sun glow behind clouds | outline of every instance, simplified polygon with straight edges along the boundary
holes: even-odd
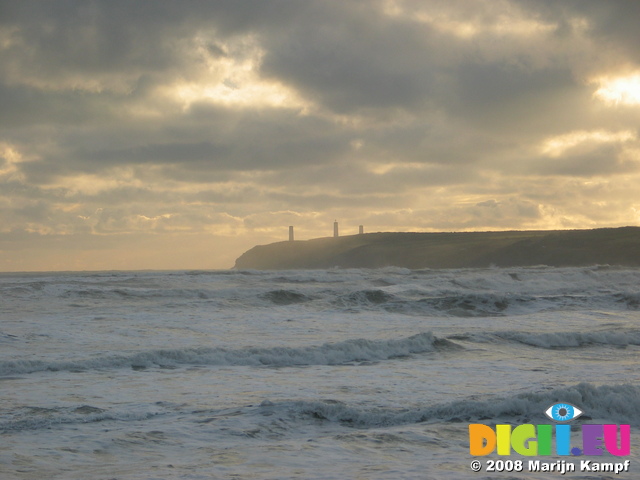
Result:
[[[194,83],[185,83],[174,86],[175,96],[187,107],[194,102],[201,101],[209,101],[227,106],[248,107],[270,107],[293,108],[305,108],[304,104],[296,94],[282,85],[254,80],[239,85],[229,82],[224,82],[213,85]]]
[[[493,23],[487,25],[483,25],[470,21],[457,21],[454,19],[446,19],[440,18],[426,14],[418,14],[414,18],[419,21],[433,26],[435,28],[464,39],[469,39],[481,35],[489,35],[501,37],[506,36],[528,36],[539,35],[553,30],[556,25],[548,24],[544,24],[531,20],[513,18],[506,16],[501,16]]]
[[[540,35],[554,30],[557,25],[549,23],[543,23],[538,20],[529,18],[515,9],[505,12],[504,6],[495,3],[502,12],[489,21],[485,17],[482,22],[475,18],[466,18],[458,14],[453,10],[444,9],[440,11],[429,6],[418,3],[409,3],[397,0],[387,0],[383,5],[383,12],[390,17],[403,17],[410,20],[428,25],[436,30],[468,40],[481,35],[485,35],[501,37],[512,36],[530,37],[536,35]],[[581,26],[576,23],[577,28]]]
[[[617,77],[601,77],[595,80],[601,87],[594,93],[594,97],[598,98],[608,104],[616,105],[620,104],[633,105],[640,105],[640,72],[635,73],[627,76]]]
[[[168,96],[180,102],[186,110],[193,102],[206,101],[227,107],[252,108],[270,107],[277,108],[294,108],[303,109],[309,106],[295,90],[277,81],[260,78],[260,65],[265,52],[252,34],[231,41],[220,43],[215,50],[223,53],[211,54],[211,40],[204,37],[195,37],[194,42],[193,54],[205,68],[190,77],[166,87],[164,93]]]
[[[397,170],[423,170],[429,167],[427,165],[416,162],[389,162],[391,163],[379,164],[372,164],[368,165],[368,170],[373,173],[377,175],[384,175],[392,171]]]
[[[569,133],[548,138],[542,143],[541,150],[542,153],[551,157],[559,157],[566,151],[574,147],[584,143],[621,143],[636,139],[636,133],[630,130],[625,130],[617,132],[613,132],[601,130],[591,131],[574,131]]]

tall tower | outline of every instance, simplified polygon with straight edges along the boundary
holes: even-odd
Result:
[[[364,229],[363,225],[359,225],[359,234],[363,234],[364,233]]]
[[[336,219],[334,222],[334,238],[337,238],[339,236],[338,229],[338,223]]]
[[[293,226],[289,226],[289,240],[290,242],[294,241],[294,228]]]

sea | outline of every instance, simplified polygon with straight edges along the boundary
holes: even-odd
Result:
[[[126,271],[0,274],[0,480],[309,479],[640,479],[640,269],[619,267],[554,268],[541,266],[524,268],[413,270],[397,268],[276,271]],[[557,425],[545,412],[558,403],[570,403],[583,413],[570,424],[572,451],[582,446],[582,424],[630,425],[630,455],[620,456],[601,448],[599,456],[559,455],[553,445],[551,454],[528,456],[513,451],[474,456],[470,453],[469,424],[499,425]],[[576,465],[576,471],[542,470],[569,464]],[[591,471],[618,465],[626,471]]]

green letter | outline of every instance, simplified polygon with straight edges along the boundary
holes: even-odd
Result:
[[[516,452],[525,456],[535,456],[538,452],[538,443],[536,440],[536,434],[534,425],[530,424],[524,424],[516,427],[511,434],[511,445]]]

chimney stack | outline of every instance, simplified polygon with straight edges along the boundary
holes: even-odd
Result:
[[[364,233],[364,229],[363,225],[359,225],[359,234],[363,234]]]
[[[289,226],[289,240],[290,242],[294,241],[294,228],[293,226]]]
[[[339,236],[338,231],[338,224],[337,220],[335,221],[334,222],[334,238],[337,238]]]

